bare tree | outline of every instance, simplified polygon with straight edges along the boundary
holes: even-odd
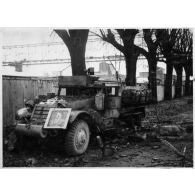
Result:
[[[155,34],[155,30],[153,29],[143,29],[143,31],[144,39],[147,45],[148,51],[142,52],[145,56],[148,62],[149,70],[149,78],[148,76],[149,83],[149,87],[152,91],[152,93],[154,100],[157,100],[157,85],[156,74],[158,58],[157,56],[158,43],[156,38],[153,38],[153,37]]]
[[[55,31],[56,32],[66,45],[69,51],[71,59],[72,75],[84,75],[86,74],[85,69],[86,71],[85,56],[86,44],[87,42],[89,30],[87,29],[66,30],[57,29],[53,31]]]
[[[107,31],[101,30],[100,31],[101,35],[100,37],[105,41],[111,44],[116,48],[123,53],[125,58],[126,64],[126,84],[129,85],[135,85],[136,83],[136,65],[138,57],[141,54],[145,56],[148,61],[149,67],[149,86],[152,90],[153,98],[155,101],[157,98],[157,93],[156,78],[157,56],[157,51],[158,45],[156,41],[152,37],[154,33],[154,29],[145,29],[143,30],[144,34],[144,38],[148,48],[148,51],[134,44],[134,41],[136,36],[139,32],[139,30],[135,29],[116,29],[117,32],[122,40],[122,44],[118,43],[115,36],[114,32],[109,29]]]
[[[176,93],[176,96],[180,98],[181,94],[182,88],[181,90],[182,84],[182,71],[184,67],[184,69],[186,74],[185,91],[185,95],[192,95],[192,86],[190,86],[190,81],[189,77],[192,76],[193,70],[192,56],[193,34],[191,30],[189,29],[181,29],[179,38],[176,42],[175,46],[174,47],[174,52],[177,60],[177,64],[174,66],[177,73]]]
[[[116,29],[117,32],[122,40],[122,44],[117,41],[114,32],[110,29],[107,30],[100,30],[100,34],[102,35],[95,34],[98,36],[103,40],[111,44],[117,49],[122,52],[125,58],[126,66],[126,85],[131,86],[135,86],[136,84],[136,65],[139,54],[146,51],[139,47],[134,44],[135,36],[138,34],[139,30],[135,29]]]
[[[156,36],[160,50],[161,53],[166,60],[164,61],[166,64],[167,69],[165,83],[165,99],[168,100],[172,99],[172,78],[174,63],[173,61],[175,60],[174,47],[179,36],[180,30],[181,29],[157,29],[156,32]]]

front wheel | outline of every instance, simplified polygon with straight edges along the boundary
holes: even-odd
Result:
[[[89,143],[90,135],[89,127],[87,123],[83,120],[76,120],[71,125],[66,135],[65,140],[65,149],[67,153],[67,154],[72,155],[79,155],[84,153],[87,149]]]

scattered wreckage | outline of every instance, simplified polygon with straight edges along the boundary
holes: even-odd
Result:
[[[52,98],[41,100],[40,96],[34,100],[28,100],[24,103],[26,107],[18,110],[16,116],[17,124],[15,129],[16,135],[33,136],[42,139],[47,139],[48,137],[59,136],[64,136],[64,150],[70,155],[79,155],[84,153],[87,149],[91,135],[93,135],[101,137],[105,131],[127,128],[132,129],[139,128],[141,125],[141,121],[145,115],[145,104],[151,102],[151,93],[146,89],[138,89],[135,87],[124,87],[121,82],[106,82],[99,81],[97,77],[90,75],[85,76],[60,76],[58,79],[58,94],[53,96]]]

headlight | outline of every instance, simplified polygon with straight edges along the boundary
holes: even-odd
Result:
[[[22,108],[18,110],[16,114],[16,119],[19,120],[23,118],[30,118],[31,114],[28,109],[29,108]]]
[[[25,100],[27,99],[24,100],[25,106],[32,108],[34,107],[34,100],[29,99]]]

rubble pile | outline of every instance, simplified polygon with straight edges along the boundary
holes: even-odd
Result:
[[[183,122],[184,123],[188,122],[186,118],[182,118],[182,120],[178,120],[176,117],[179,113],[184,112],[192,108],[192,104],[187,104],[188,99],[183,99],[183,101],[176,100],[160,102],[158,104],[154,104],[146,106],[146,114],[145,118],[142,122],[142,126],[147,129],[151,129],[154,125],[158,124],[163,125],[167,125],[174,124],[183,126]]]
[[[140,104],[144,104],[151,103],[152,101],[152,97],[151,90],[144,88],[139,87],[135,86],[137,87],[125,87],[127,88],[123,89],[122,94],[122,104],[127,106]]]

